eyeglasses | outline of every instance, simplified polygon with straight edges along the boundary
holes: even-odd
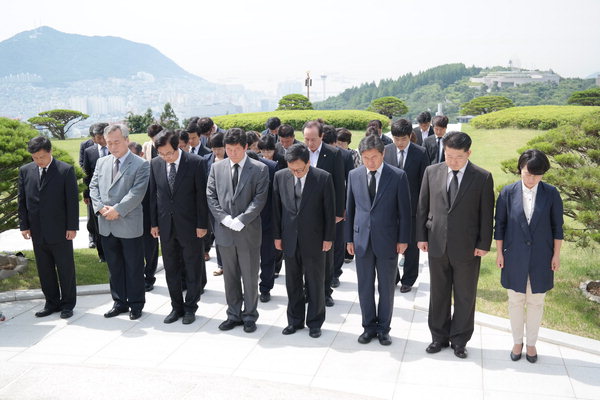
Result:
[[[162,158],[168,158],[172,157],[175,153],[175,151],[170,151],[166,153],[164,153],[158,152],[158,155]]]
[[[300,174],[304,173],[309,165],[307,162],[303,168],[295,169],[288,167],[288,168],[292,173],[296,174]]]

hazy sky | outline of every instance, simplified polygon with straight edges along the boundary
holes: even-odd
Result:
[[[429,0],[343,0],[304,0],[292,2],[281,0],[194,1],[190,0],[107,0],[90,2],[81,0],[2,1],[0,17],[0,42],[22,31],[45,25],[65,32],[89,35],[115,36],[152,45],[187,70],[214,82],[243,84],[248,88],[274,91],[277,82],[295,79],[303,80],[307,70],[311,71],[317,93],[322,87],[320,75],[327,75],[328,93],[362,82],[396,77],[409,71],[414,73],[440,64],[456,62],[480,66],[507,65],[510,59],[523,68],[552,69],[564,77],[584,77],[600,71],[600,0],[541,1]]]

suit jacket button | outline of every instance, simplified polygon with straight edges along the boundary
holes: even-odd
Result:
[[[526,241],[526,243],[529,247],[531,245],[531,241]]]

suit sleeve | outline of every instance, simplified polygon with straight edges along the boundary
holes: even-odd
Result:
[[[507,197],[507,190],[502,190],[497,200],[496,205],[495,219],[495,223],[494,240],[505,240],[506,225],[508,220]],[[501,248],[496,250],[501,251]]]
[[[150,223],[150,227],[158,227],[158,214],[157,193],[157,189],[156,180],[154,174],[155,167],[156,163],[150,162],[149,187],[148,185],[149,191],[149,207]]]
[[[20,231],[30,230],[26,198],[27,196],[25,189],[25,177],[26,173],[24,168],[19,168],[18,193],[18,207],[19,225]]]
[[[344,167],[344,163],[341,152],[337,151],[334,158],[333,181],[335,192],[336,213],[336,217],[344,217],[345,204],[345,188]]]
[[[429,173],[430,169],[428,167],[424,173],[420,193],[417,209],[416,218],[416,240],[419,242],[428,242],[428,234],[426,224],[428,218],[430,205]]]
[[[85,151],[87,147],[86,146],[87,141],[85,141],[80,144],[79,157],[79,163],[80,167],[84,168],[84,159]]]
[[[79,230],[79,204],[77,179],[75,173],[74,167],[70,165],[66,172],[65,181],[65,193],[67,225],[67,230]]]
[[[347,189],[346,211],[345,220],[345,224],[344,228],[345,232],[345,241],[348,243],[353,243],[353,229],[354,225],[355,205],[355,201],[353,192],[352,187],[352,175],[350,175],[348,180]]]
[[[147,190],[150,172],[150,167],[149,162],[144,160],[143,162],[137,170],[133,185],[125,196],[121,200],[121,201],[113,206],[121,216],[126,216],[142,202]]]
[[[480,199],[480,218],[479,237],[475,248],[486,251],[489,251],[491,245],[493,229],[494,201],[495,203],[493,184],[493,179],[491,173],[488,173],[484,182]]]
[[[197,221],[196,225],[197,229],[208,229],[209,226],[208,221],[208,206],[206,192],[206,161],[203,159],[199,159],[195,178],[196,191]]]
[[[335,195],[333,182],[330,174],[327,174],[326,179],[324,183],[324,209],[323,211],[325,219],[324,224],[324,241],[329,241],[334,242],[336,233],[335,212]]]
[[[90,198],[92,202],[92,206],[94,213],[98,213],[104,206],[103,202],[102,204],[98,183],[99,176],[99,171],[101,168],[104,160],[109,159],[106,157],[102,157],[104,158],[99,159],[97,163],[90,182],[89,191]]]
[[[259,217],[262,210],[267,202],[269,186],[269,178],[268,167],[265,165],[261,165],[258,174],[254,196],[244,212],[236,216],[245,226],[252,222],[255,218]]]
[[[84,171],[85,175],[83,180],[86,187],[84,191],[83,196],[85,198],[90,198],[90,192],[89,188],[93,174],[93,172],[91,169],[90,161],[87,155],[88,151],[84,151],[83,154],[83,158],[82,167]]]
[[[550,214],[551,220],[552,235],[555,240],[564,240],[563,225],[563,203],[559,193],[557,189],[553,187],[552,189],[551,212]]]
[[[400,181],[398,185],[398,214],[400,217],[397,243],[410,243],[411,232],[412,216],[411,210],[410,189],[407,176],[403,171],[400,171]]]
[[[215,219],[215,224],[220,224],[225,217],[229,215],[228,213],[224,211],[219,201],[218,194],[216,186],[215,167],[216,164],[213,163],[208,177],[206,193],[207,197],[208,206]]]
[[[281,239],[282,237],[281,226],[282,214],[282,205],[279,188],[279,175],[276,174],[273,182],[272,203],[272,217],[273,239]]]

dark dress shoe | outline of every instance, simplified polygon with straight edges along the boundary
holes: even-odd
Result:
[[[443,342],[433,341],[426,349],[426,353],[432,354],[437,353],[443,349],[441,348],[446,348],[450,346],[448,342],[441,343]]]
[[[512,361],[517,361],[521,359],[523,353],[515,354],[511,351],[510,353],[510,357]]]
[[[67,319],[73,316],[73,311],[71,310],[62,310],[60,314],[60,318],[65,319]]]
[[[289,325],[283,329],[282,332],[283,335],[289,335],[294,334],[297,330],[305,328],[302,326],[298,326],[298,327],[291,325]]]
[[[146,283],[145,286],[145,292],[149,292],[153,290],[154,289],[154,285],[150,283]]]
[[[57,310],[46,308],[43,309],[35,313],[35,316],[39,318],[48,316],[57,311]]]
[[[362,344],[367,344],[371,342],[371,340],[377,336],[375,333],[371,333],[366,331],[358,337],[358,342]]]
[[[326,307],[331,307],[335,304],[331,296],[326,296],[325,299],[325,303]]]
[[[243,331],[247,333],[251,333],[255,331],[256,331],[257,327],[255,322],[253,321],[246,321],[242,324],[244,325]]]
[[[243,325],[243,322],[241,321],[236,321],[230,320],[228,319],[220,324],[218,328],[219,330],[223,331],[227,331],[233,329],[234,327]]]
[[[340,286],[340,282],[338,277],[333,277],[331,284],[332,289],[333,288],[336,288]]]
[[[400,290],[401,293],[407,293],[411,291],[412,290],[412,286],[405,285],[401,285]]]
[[[106,318],[111,318],[119,315],[128,311],[128,308],[122,308],[114,307],[104,314],[105,319]]]
[[[195,320],[196,318],[194,313],[190,312],[186,312],[183,317],[182,322],[184,324],[189,325],[187,324],[192,324]]]
[[[379,341],[381,345],[387,346],[391,345],[392,342],[389,333],[379,333],[378,336]]]
[[[91,249],[96,248],[96,246],[95,242],[91,241],[90,241],[88,245],[89,248]]]
[[[452,347],[454,351],[455,356],[462,359],[467,358],[467,351],[465,347],[465,346],[456,345],[452,345]]]
[[[262,303],[266,303],[270,301],[271,300],[271,296],[270,293],[266,292],[267,293],[261,293],[260,296],[260,300]]]
[[[177,321],[182,315],[183,317],[183,312],[179,312],[175,310],[172,310],[165,318],[163,321],[165,324],[170,324]]]
[[[322,332],[320,328],[310,328],[309,332],[309,336],[313,338],[318,338],[321,336]]]
[[[142,315],[142,310],[131,310],[129,314],[129,319],[131,320],[135,320],[139,319]]]
[[[528,362],[532,363],[536,363],[538,358],[537,354],[532,356],[531,356],[526,353],[526,358]]]

